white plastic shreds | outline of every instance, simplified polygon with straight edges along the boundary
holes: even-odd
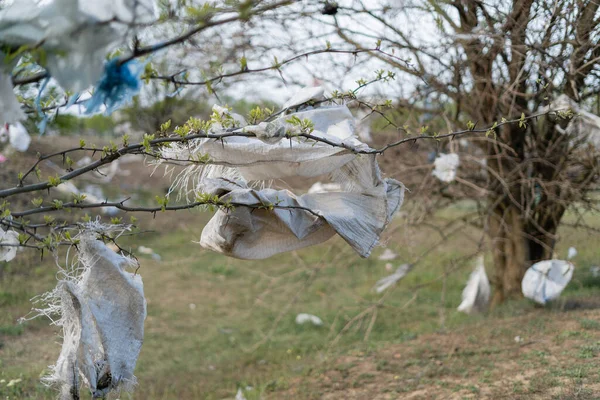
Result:
[[[567,260],[570,260],[577,256],[578,253],[575,247],[570,247],[568,250]]]
[[[376,283],[374,288],[377,293],[380,293],[384,291],[395,284],[405,276],[412,268],[412,264],[403,264],[398,267],[396,271],[392,274],[386,277],[381,279]]]
[[[471,274],[466,286],[463,291],[462,296],[462,301],[456,310],[470,314],[485,311],[489,304],[491,289],[484,265],[484,256],[480,255],[477,259],[475,269]]]
[[[434,161],[434,166],[433,175],[441,181],[449,183],[455,180],[456,176],[456,172],[460,162],[458,154],[453,153],[449,154],[440,154]]]
[[[0,262],[5,261],[10,261],[15,258],[18,248],[19,243],[18,233],[13,231],[5,231],[0,227]]]
[[[314,107],[307,105],[301,111],[279,116],[267,125],[248,128],[245,123],[222,107],[213,109],[223,118],[234,121],[239,132],[254,133],[258,137],[228,137],[218,141],[211,139],[197,139],[183,145],[173,145],[162,150],[166,159],[183,161],[205,155],[211,155],[204,165],[193,165],[185,168],[174,180],[171,190],[190,201],[195,201],[198,193],[217,196],[221,202],[235,205],[234,209],[219,209],[203,230],[200,241],[202,246],[232,257],[247,259],[262,259],[280,253],[322,243],[337,233],[362,256],[367,257],[403,200],[404,187],[400,182],[382,177],[374,154],[358,154],[356,150],[367,151],[371,149],[356,137],[354,118],[346,106],[319,104]],[[328,174],[337,191],[314,192],[298,195],[287,190],[277,190],[266,187],[270,181],[295,176],[310,178]],[[310,120],[314,128],[310,135],[344,146],[332,146],[323,142],[306,140],[281,140],[287,132],[296,132],[297,128],[289,122],[293,116],[301,121]],[[289,103],[295,106],[312,97],[319,91],[311,89],[308,93]]]
[[[318,317],[314,315],[310,314],[303,313],[299,313],[296,317],[295,321],[297,325],[302,325],[306,323],[310,323],[317,326],[321,326],[323,325],[323,321]]]
[[[43,314],[59,312],[61,317],[56,323],[63,328],[63,341],[61,353],[49,376],[44,379],[47,383],[60,389],[62,399],[73,399],[73,393],[78,393],[81,381],[89,388],[94,398],[104,398],[110,391],[123,389],[131,390],[135,384],[134,370],[143,340],[146,305],[141,277],[125,270],[133,264],[131,260],[116,253],[110,249],[102,242],[95,239],[92,234],[83,233],[79,246],[77,275],[70,275],[65,271],[65,278],[59,282],[55,290],[44,297],[49,303],[48,309],[39,311]]]
[[[544,304],[559,297],[561,293],[572,278],[574,268],[573,264],[567,261],[559,260],[545,260],[532,265],[526,272],[522,282],[522,291],[525,297],[535,301],[540,304]]]

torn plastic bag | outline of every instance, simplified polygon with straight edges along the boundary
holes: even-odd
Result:
[[[296,139],[281,139],[272,144],[267,144],[259,139],[251,137],[229,137],[222,140],[206,139],[197,140],[184,145],[173,145],[162,153],[165,158],[176,160],[187,160],[194,156],[208,155],[210,164],[234,168],[246,181],[257,180],[278,179],[292,176],[313,177],[329,173],[358,157],[352,151],[320,142],[308,141]],[[354,134],[354,123],[352,115],[346,106],[336,106],[334,107],[324,107],[283,116],[272,122],[275,126],[284,126],[288,130],[292,129],[291,125],[284,121],[292,115],[301,119],[309,119],[315,124],[312,135],[329,140],[335,143],[342,143],[364,150],[369,148],[359,141]],[[204,167],[188,167],[186,175],[200,177],[200,170]],[[239,129],[248,131],[248,127]]]
[[[130,390],[135,383],[134,370],[143,340],[146,305],[141,277],[128,272],[124,269],[131,264],[130,260],[110,250],[105,244],[90,237],[84,237],[79,244],[79,260],[83,268],[82,276],[61,280],[53,293],[62,316],[58,322],[63,328],[63,343],[61,352],[50,376],[45,378],[46,382],[60,387],[63,399],[71,399],[79,389],[79,380],[81,376],[95,398],[103,398],[109,391],[121,389]]]
[[[535,301],[540,304],[544,304],[559,297],[562,292],[571,279],[574,271],[574,266],[571,262],[560,260],[545,260],[532,265],[526,272],[522,281],[522,291],[524,296]]]
[[[466,286],[462,293],[462,301],[456,310],[469,314],[486,311],[490,299],[491,289],[484,265],[484,256],[480,255],[476,261],[476,266],[474,270],[471,274]]]
[[[340,145],[336,146],[313,140],[283,139],[281,133],[264,135],[265,137],[227,137],[222,140],[200,139],[181,145],[174,145],[161,150],[164,158],[171,160],[194,160],[208,155],[207,164],[187,166],[174,180],[171,189],[186,197],[200,193],[216,195],[224,202],[237,206],[233,209],[219,209],[203,230],[200,242],[203,246],[233,257],[248,259],[261,259],[280,253],[321,243],[337,233],[344,238],[362,257],[367,257],[403,200],[404,186],[398,181],[382,178],[375,154],[360,154],[356,151],[372,150],[357,139],[353,115],[346,106],[325,106],[319,102],[319,107],[280,116],[269,123],[271,133],[280,131],[281,126],[288,132],[295,132],[298,128],[287,121],[293,117],[302,120],[310,120],[314,128],[312,135]],[[339,186],[339,191],[324,193],[309,193],[299,196],[286,190],[254,189],[265,185],[264,181],[295,176],[314,177],[328,173],[331,181]],[[241,126],[239,132],[248,132],[248,127]],[[266,132],[267,128],[258,126]]]
[[[222,202],[240,205],[233,210],[219,209],[203,230],[200,242],[202,246],[233,257],[245,259],[264,259],[273,255],[310,246],[326,241],[336,233],[341,236],[363,257],[368,257],[391,218],[403,201],[404,188],[398,181],[386,180],[379,189],[382,193],[376,197],[372,193],[346,192],[320,193],[297,196],[286,190],[240,188],[231,190],[231,183],[223,181],[223,185],[205,193],[218,194]],[[276,205],[280,208],[269,209],[268,205]],[[243,182],[237,185],[243,188]]]

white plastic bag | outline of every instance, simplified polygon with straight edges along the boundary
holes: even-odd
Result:
[[[524,296],[535,301],[540,304],[544,304],[559,297],[561,293],[572,278],[574,268],[573,264],[567,261],[559,260],[545,260],[532,265],[526,272],[522,281],[522,291]]]
[[[455,180],[456,176],[456,172],[459,165],[459,158],[458,154],[452,153],[450,154],[440,154],[434,161],[434,168],[433,175],[441,181],[449,183]]]
[[[13,148],[20,152],[24,152],[28,149],[31,142],[31,138],[24,126],[20,122],[16,122],[16,123],[9,125],[9,142]]]
[[[79,276],[69,277],[59,283],[52,295],[62,316],[57,323],[63,327],[63,343],[61,352],[50,376],[45,379],[48,383],[60,387],[63,400],[71,399],[74,392],[79,390],[80,378],[88,386],[94,398],[103,398],[110,390],[131,389],[135,383],[134,370],[143,340],[144,322],[146,315],[146,304],[141,277],[124,270],[132,261],[109,249],[105,244],[89,235],[84,235],[79,245],[79,259],[83,273]]]
[[[476,261],[476,266],[474,270],[471,274],[466,286],[462,293],[462,301],[456,310],[470,314],[485,311],[489,304],[491,289],[484,265],[484,256],[480,255]]]
[[[14,231],[5,231],[0,227],[0,244],[4,245],[0,247],[0,262],[5,261],[10,261],[15,258],[19,244],[18,233]]]
[[[369,150],[368,146],[357,139],[353,116],[346,106],[325,106],[321,104],[316,108],[305,107],[302,111],[280,116],[269,123],[286,131],[295,132],[296,127],[287,122],[291,117],[310,120],[315,128],[311,135],[342,145],[338,147],[321,142],[281,138],[281,134],[264,137],[229,137],[222,140],[201,139],[163,149],[161,154],[167,159],[184,161],[208,154],[207,165],[194,165],[186,168],[175,178],[171,191],[177,191],[188,199],[200,193],[215,195],[224,203],[231,203],[235,209],[219,209],[203,230],[200,242],[202,246],[233,257],[248,259],[259,259],[323,242],[337,233],[343,238],[363,257],[367,257],[403,200],[404,185],[392,179],[383,179],[374,154],[358,154],[350,149]],[[317,193],[313,192],[298,196],[288,190],[254,189],[269,183],[252,181],[266,181],[294,176],[314,177],[328,173],[330,179],[339,189],[333,192]],[[231,120],[235,119],[224,108],[217,108],[217,112]],[[245,125],[242,120],[235,125]]]

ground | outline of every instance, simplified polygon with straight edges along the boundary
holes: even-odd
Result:
[[[141,273],[148,303],[144,345],[136,369],[138,385],[133,395],[122,394],[119,399],[233,399],[239,387],[248,399],[592,399],[600,398],[600,278],[593,277],[589,267],[600,263],[599,235],[563,227],[556,252],[563,254],[574,244],[579,251],[573,280],[558,301],[544,308],[524,299],[511,301],[483,314],[470,316],[456,312],[462,290],[474,263],[463,258],[476,253],[477,227],[464,226],[454,237],[443,241],[429,226],[409,224],[402,215],[395,220],[371,258],[361,259],[339,237],[314,247],[259,261],[232,260],[201,248],[196,242],[210,214],[207,210],[140,216],[141,235],[125,238],[122,245],[135,251],[140,244],[154,249],[161,261],[140,253]],[[17,321],[36,306],[29,300],[56,285],[56,267],[51,257],[24,252],[14,261],[0,266],[0,396],[4,399],[54,399],[57,394],[39,382],[60,351],[59,330],[42,317],[18,325]],[[131,172],[102,187],[112,196],[138,194],[140,203],[153,198],[154,192],[164,189],[164,181],[147,178],[148,168],[136,164],[122,167]],[[402,282],[380,295],[372,290],[375,281],[390,273],[378,256],[386,246],[399,253],[391,268],[427,253]],[[468,204],[435,216],[430,222],[441,228],[470,208]],[[320,316],[324,326],[299,326],[293,321],[300,311]],[[600,227],[600,216],[591,216],[589,224]],[[488,275],[493,270],[486,254]],[[135,189],[130,179],[142,181]]]

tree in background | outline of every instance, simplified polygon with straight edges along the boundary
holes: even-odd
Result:
[[[460,186],[469,193],[456,190],[444,194],[455,199],[485,197],[485,207],[479,212],[492,244],[495,268],[495,304],[520,293],[522,276],[532,263],[552,257],[558,228],[567,209],[575,205],[596,206],[590,192],[597,187],[599,168],[598,148],[593,125],[566,131],[570,121],[569,108],[584,112],[597,105],[600,88],[600,18],[598,2],[591,0],[565,0],[555,1],[517,0],[488,3],[474,0],[386,2],[374,3],[359,1],[339,2],[334,18],[317,17],[343,42],[359,48],[381,39],[382,46],[391,46],[402,58],[410,58],[412,67],[379,54],[372,55],[398,74],[400,98],[392,95],[405,115],[411,111],[437,117],[437,129],[491,127],[484,137],[475,137],[470,144],[483,151],[485,175],[473,171],[481,168],[466,168]],[[507,119],[517,119],[541,114],[549,110],[561,111],[556,115],[541,115],[533,121],[495,126]],[[435,121],[430,121],[429,130],[436,130]],[[406,124],[407,118],[399,118],[398,125]]]

